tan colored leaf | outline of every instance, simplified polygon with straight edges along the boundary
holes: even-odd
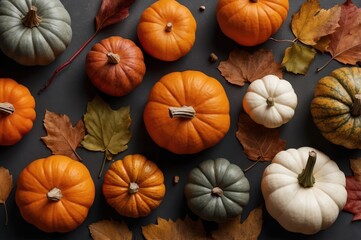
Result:
[[[91,236],[94,240],[131,240],[132,238],[132,233],[124,222],[121,223],[116,221],[110,220],[102,220],[97,222],[96,222],[89,225],[89,228]]]
[[[212,237],[217,240],[229,239],[236,240],[257,240],[261,232],[263,223],[262,212],[262,207],[260,206],[251,211],[249,215],[246,220],[242,223],[240,223],[241,219],[242,218],[238,217],[225,223],[221,223],[216,231],[212,232]]]
[[[76,154],[76,149],[79,145],[85,135],[85,129],[83,120],[79,120],[74,128],[68,116],[63,114],[54,113],[47,110],[45,114],[44,121],[44,126],[47,132],[47,136],[41,138],[53,154],[58,154],[65,155],[75,160],[81,160],[77,153]]]
[[[0,204],[2,204],[4,205],[5,213],[5,225],[7,225],[8,221],[8,217],[6,205],[6,201],[8,198],[13,187],[13,178],[8,169],[4,168],[5,167],[0,166]]]
[[[319,0],[308,0],[301,6],[300,10],[293,15],[291,23],[291,27],[294,34],[298,40],[307,45],[315,45],[321,37],[328,35],[334,32],[339,25],[338,22],[340,18],[341,10],[340,6],[336,5],[330,9],[326,10],[320,8]]]
[[[207,239],[205,230],[201,221],[200,220],[196,221],[191,220],[188,216],[184,220],[178,219],[174,222],[171,220],[167,220],[160,218],[157,219],[158,224],[152,224],[142,227],[142,233],[146,240],[150,240],[161,239],[184,240],[196,240]]]
[[[268,50],[261,49],[253,53],[249,53],[243,50],[239,49],[235,49],[230,52],[229,57],[226,61],[221,61],[218,67],[218,69],[223,77],[230,83],[235,85],[242,86],[247,82],[251,82],[257,79],[264,77],[265,75],[272,74],[277,76],[282,79],[283,73],[281,68],[281,64],[276,63],[273,56],[272,52]]]
[[[275,155],[279,152],[285,149],[286,142],[280,138],[279,128],[267,128],[254,122],[248,115],[242,112],[239,117],[238,124],[238,130],[235,135],[243,147],[245,153],[250,160],[257,161],[268,161],[272,160]]]
[[[285,67],[286,71],[291,72],[297,74],[301,74],[305,75],[306,74],[308,70],[310,65],[314,59],[317,53],[315,49],[312,48],[305,45],[301,45],[296,43],[293,43],[291,47],[288,47],[285,51],[284,56],[282,61],[282,65]]]

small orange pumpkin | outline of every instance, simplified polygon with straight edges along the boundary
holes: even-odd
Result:
[[[35,99],[31,94],[28,88],[18,83],[14,80],[9,78],[0,78],[0,144],[5,146],[12,145],[16,143],[22,139],[33,127],[33,123],[36,117],[35,106]]]
[[[139,47],[132,41],[118,36],[117,36],[113,36],[102,40],[94,45],[91,50],[87,53],[86,60],[86,72],[92,83],[96,87],[101,91],[111,96],[123,96],[129,93],[141,84],[146,70],[143,54]]]
[[[164,176],[162,172],[155,163],[147,159],[143,155],[137,154],[125,156],[123,160],[119,160],[111,164],[105,175],[102,190],[107,202],[111,206],[116,209],[117,212],[123,216],[135,218],[146,216],[154,209],[159,206],[165,194]]]
[[[17,181],[17,187],[15,197],[16,202],[24,219],[44,232],[68,232],[78,227],[84,221],[87,216],[89,209],[93,203],[95,195],[95,187],[91,176],[88,170],[83,164],[68,157],[60,155],[53,155],[46,158],[38,159],[30,163],[20,174]]]
[[[137,32],[140,43],[146,52],[155,58],[165,61],[174,61],[182,57],[188,53],[194,45],[196,29],[196,22],[192,14],[188,8],[174,0],[159,0],[154,3],[143,12],[138,25]]]
[[[176,154],[191,154],[199,152],[216,144],[225,136],[229,129],[230,125],[230,107],[227,95],[222,85],[215,79],[199,71],[190,70],[182,72],[173,72],[164,76],[155,84],[150,93],[143,116],[146,128],[153,141],[162,147]]]
[[[287,16],[289,8],[289,0],[218,0],[216,11],[217,20],[221,30],[225,35],[241,45],[246,46],[254,46],[262,43],[268,40],[273,34],[277,32],[285,20]]]

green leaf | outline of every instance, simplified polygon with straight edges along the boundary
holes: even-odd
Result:
[[[302,45],[295,43],[293,43],[291,47],[288,47],[285,51],[284,58],[283,56],[282,64],[288,72],[291,72],[297,74],[301,74],[305,75],[306,74],[311,63],[315,57],[317,53],[317,51],[313,48]]]
[[[100,177],[106,160],[112,160],[115,155],[126,150],[128,147],[127,145],[131,137],[131,133],[129,129],[131,123],[130,110],[129,106],[120,108],[116,110],[114,110],[103,100],[97,95],[87,106],[87,111],[84,117],[85,126],[87,133],[80,145],[91,151],[100,151],[105,153],[101,170],[98,177]]]

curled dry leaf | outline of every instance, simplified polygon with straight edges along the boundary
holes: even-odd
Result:
[[[119,222],[111,220],[103,220],[96,222],[89,225],[89,229],[91,236],[94,240],[131,240],[132,238],[132,233],[124,222]]]
[[[221,61],[218,67],[218,69],[223,77],[230,83],[235,85],[242,86],[247,82],[251,82],[264,76],[271,74],[275,75],[281,78],[283,77],[282,66],[274,61],[274,58],[272,52],[268,50],[261,49],[253,53],[249,53],[243,50],[239,49],[235,49],[230,52],[229,57],[226,61]]]
[[[8,221],[8,215],[6,205],[6,201],[8,198],[13,187],[13,178],[8,169],[4,168],[5,167],[0,166],[0,204],[2,204],[4,205],[5,215],[5,225],[7,225]]]
[[[361,220],[361,158],[356,158],[358,159],[351,159],[350,162],[351,169],[353,172],[353,176],[347,176],[346,179],[347,201],[345,205],[343,210],[344,210],[353,214],[354,214],[353,221],[360,220]]]
[[[47,132],[47,136],[41,138],[49,149],[52,151],[52,154],[58,154],[67,156],[75,160],[82,160],[76,152],[76,149],[85,136],[85,130],[84,123],[82,119],[78,121],[76,125],[73,127],[69,117],[67,115],[55,113],[50,111],[46,110],[44,121],[44,126]]]

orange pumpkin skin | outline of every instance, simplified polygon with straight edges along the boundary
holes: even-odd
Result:
[[[35,104],[35,99],[31,94],[28,88],[23,85],[19,84],[14,80],[9,78],[0,78],[0,145],[6,146],[13,145],[19,141],[32,129],[34,121],[36,117]]]
[[[76,228],[84,221],[87,216],[89,209],[93,203],[95,195],[95,188],[94,183],[88,170],[83,164],[68,157],[60,155],[53,155],[46,158],[38,159],[30,163],[20,174],[18,178],[15,199],[21,214],[25,220],[45,232],[68,232]],[[59,195],[56,189],[60,190],[62,196]]]
[[[159,0],[154,3],[143,12],[140,19],[137,29],[138,38],[144,50],[153,57],[165,61],[174,61],[186,55],[190,51],[194,44],[197,24],[192,14],[188,8],[174,0]]]
[[[145,126],[151,138],[160,146],[176,154],[191,154],[199,152],[216,144],[225,136],[229,129],[230,125],[230,107],[227,95],[223,87],[218,80],[208,76],[202,72],[189,70],[189,71],[170,73],[164,76],[155,84],[150,93],[143,115]],[[184,111],[184,106],[193,108],[194,112],[189,116],[176,115],[172,117],[169,112],[174,112],[173,109]],[[190,114],[186,107],[186,114]]]
[[[134,90],[142,81],[146,71],[146,67],[143,54],[141,50],[133,41],[117,36],[113,36],[102,40],[94,45],[91,50],[87,53],[86,60],[86,72],[93,85],[101,91],[111,96],[123,96]]]
[[[155,163],[147,159],[143,155],[137,154],[125,156],[123,160],[114,161],[105,174],[102,190],[108,204],[114,208],[120,215],[135,218],[146,216],[154,209],[159,206],[165,194],[164,176],[162,172]]]
[[[226,36],[243,46],[254,46],[262,43],[268,40],[273,34],[277,32],[285,20],[287,16],[289,8],[289,0],[218,0],[216,11],[217,20],[221,30]]]

